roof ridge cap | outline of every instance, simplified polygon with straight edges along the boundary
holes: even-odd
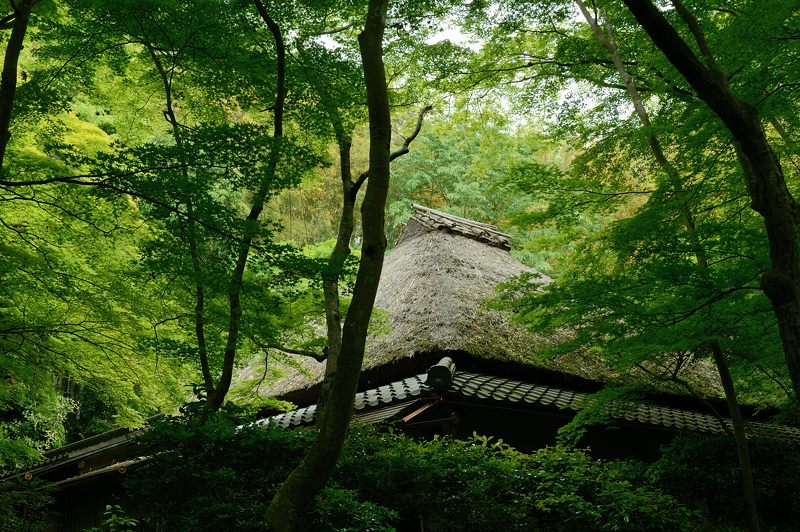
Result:
[[[415,213],[427,214],[449,219],[455,222],[474,227],[487,230],[509,239],[511,238],[511,235],[504,233],[498,229],[497,225],[480,222],[434,209],[420,205],[421,204],[412,203],[412,207]]]
[[[414,214],[411,219],[424,226],[435,231],[440,231],[453,233],[482,242],[488,245],[510,251],[511,247],[511,236],[498,230],[497,226],[478,222],[412,203]],[[400,242],[405,238],[401,236]]]

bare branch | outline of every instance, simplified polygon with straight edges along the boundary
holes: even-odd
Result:
[[[353,27],[354,23],[349,23],[339,27],[328,30],[323,30],[308,35],[307,37],[314,37],[326,35],[330,35],[343,32]]]
[[[759,364],[755,367],[780,387],[790,401],[793,400],[794,397],[792,392],[778,377],[762,364]]]
[[[648,368],[642,364],[636,364],[636,367],[645,373],[662,382],[672,382],[678,384],[688,392],[693,397],[704,404],[717,421],[726,434],[731,435],[731,430],[725,420],[712,404],[705,398],[703,397],[686,381],[677,376],[677,372],[680,367],[680,363],[676,368],[669,376],[662,375]]]
[[[397,150],[391,153],[389,157],[390,162],[405,154],[409,153],[410,144],[416,139],[421,130],[425,114],[434,107],[431,105],[427,105],[420,110],[415,128],[411,135],[405,139],[403,145]],[[356,196],[360,188],[369,177],[369,171],[364,171],[354,182],[350,192],[352,197]]]

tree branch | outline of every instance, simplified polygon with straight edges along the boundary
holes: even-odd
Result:
[[[709,47],[704,34],[697,19],[685,6],[681,0],[670,0],[678,13],[687,25],[694,39],[697,44],[701,54],[704,59],[709,70],[716,72],[720,75],[723,74],[719,70],[715,59]]]
[[[415,128],[411,135],[405,139],[403,145],[398,149],[390,154],[389,161],[393,161],[399,157],[409,153],[410,144],[416,139],[421,130],[425,114],[434,108],[432,105],[427,105],[420,110],[418,116]],[[357,195],[360,188],[369,177],[369,172],[367,171],[361,173],[353,184],[350,193],[353,198]]]
[[[259,347],[274,349],[286,353],[308,357],[315,359],[318,362],[324,362],[328,357],[327,349],[323,349],[323,353],[318,353],[313,351],[301,349],[291,348],[275,343],[269,343],[267,344],[259,345]]]
[[[775,375],[767,368],[763,364],[759,364],[755,367],[764,374],[771,380],[778,385],[781,389],[786,395],[788,400],[793,400],[793,394],[791,390]]]
[[[682,387],[694,398],[703,403],[717,421],[719,425],[726,434],[731,435],[732,433],[725,420],[709,400],[703,397],[685,380],[677,376],[678,365],[675,371],[668,376],[661,375],[640,363],[635,366],[645,373],[658,380],[664,382],[674,382]]]

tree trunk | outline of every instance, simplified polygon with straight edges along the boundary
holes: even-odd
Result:
[[[328,356],[326,363],[325,378],[322,384],[318,408],[318,421],[324,425],[324,417],[327,410],[324,406],[338,367],[342,344],[342,325],[339,295],[339,280],[346,260],[351,253],[350,244],[354,227],[355,204],[360,186],[353,182],[351,166],[351,135],[343,130],[342,124],[337,121],[334,125],[340,156],[340,173],[342,184],[342,209],[336,243],[330,255],[326,271],[322,275],[322,281],[326,321]]]
[[[702,98],[723,121],[733,135],[738,156],[743,167],[747,186],[752,202],[752,207],[764,217],[769,240],[772,269],[762,277],[762,288],[771,301],[777,318],[787,364],[794,387],[795,399],[800,398],[800,340],[797,335],[800,328],[800,272],[798,268],[797,236],[796,232],[797,206],[784,181],[782,171],[769,146],[755,107],[740,100],[730,92],[724,77],[719,70],[696,21],[679,0],[675,0],[676,8],[687,23],[707,63],[703,66],[651,2],[645,4],[624,0],[637,19],[654,41]],[[761,530],[756,505],[751,461],[742,417],[728,365],[719,343],[713,341],[710,346],[724,389],[733,425],[749,528],[755,531]],[[698,263],[701,268],[709,268],[703,249],[698,249]],[[658,162],[669,164],[663,156]],[[695,228],[693,220],[689,219],[691,229]]]
[[[2,171],[6,150],[11,137],[10,130],[11,117],[16,93],[18,72],[18,63],[24,40],[32,7],[36,0],[23,0],[14,7],[16,14],[9,39],[6,46],[2,72],[0,76],[0,171]]]
[[[743,418],[737,399],[731,374],[727,362],[718,342],[713,342],[711,346],[712,354],[720,375],[730,413],[733,426],[737,455],[740,467],[742,492],[745,499],[746,513],[750,529],[756,532],[760,530],[760,524],[758,516],[755,494],[752,467]]]
[[[753,482],[753,473],[743,419],[735,391],[734,384],[726,358],[718,341],[712,341],[709,346],[722,383],[731,418],[741,475],[741,484],[749,523],[752,530],[759,530],[759,522]],[[687,233],[694,249],[695,258],[701,271],[706,271],[710,269],[706,251],[697,232],[693,213],[684,199],[683,181],[678,171],[665,155],[659,140],[654,134],[648,132],[648,140],[655,159],[681,197],[680,207]],[[606,34],[592,17],[582,0],[575,0],[599,42],[609,53],[618,72],[632,100],[643,127],[649,129],[651,125],[648,114],[632,79],[620,57],[610,21],[604,13]],[[704,38],[699,37],[702,43],[701,47],[707,51]],[[722,426],[725,431],[729,431],[728,427]],[[699,27],[694,31],[699,33]]]
[[[358,38],[364,70],[370,128],[370,147],[369,180],[361,210],[362,215],[363,247],[352,299],[342,330],[341,347],[335,370],[326,374],[325,380],[328,385],[323,415],[318,418],[318,436],[300,465],[292,472],[272,500],[266,513],[266,520],[271,529],[278,531],[301,530],[303,517],[332,473],[343,445],[352,414],[353,402],[363,359],[368,326],[381,273],[386,242],[384,230],[385,203],[388,192],[391,130],[391,123],[387,87],[382,56],[382,44],[388,0],[370,0],[364,28]]]
[[[281,30],[277,23],[272,19],[261,0],[254,0],[254,4],[259,14],[273,36],[276,45],[277,65],[276,98],[273,110],[273,135],[267,169],[258,189],[253,196],[251,208],[244,221],[243,236],[239,243],[237,258],[230,279],[228,287],[229,314],[228,329],[221,373],[215,388],[209,392],[206,407],[206,412],[215,412],[221,407],[230,388],[233,374],[233,369],[238,346],[239,334],[239,325],[243,312],[241,304],[241,295],[242,283],[253,241],[257,233],[259,217],[263,211],[270,185],[274,178],[280,157],[281,141],[283,137],[283,115],[287,93],[286,82],[286,51]]]
[[[743,169],[752,208],[763,217],[769,242],[771,269],[764,274],[761,280],[761,288],[770,300],[776,316],[786,362],[792,382],[796,401],[800,401],[800,267],[798,260],[797,223],[800,218],[797,204],[786,185],[781,166],[772,152],[755,106],[738,98],[730,91],[725,77],[712,65],[704,65],[697,57],[655,6],[648,0],[623,0],[629,9],[654,42],[698,94],[720,118],[732,135],[737,154]]]
[[[209,401],[215,394],[215,386],[209,363],[205,330],[205,288],[202,278],[202,265],[199,248],[199,243],[194,222],[190,219],[188,223],[187,231],[188,247],[193,270],[195,290],[194,326],[205,392]],[[165,117],[171,126],[173,137],[181,155],[181,174],[185,183],[189,183],[189,176],[180,123],[175,115],[171,77],[165,68],[155,48],[150,43],[143,43],[147,50],[159,75],[164,90],[165,102]],[[187,195],[184,199],[188,215],[194,219],[193,200]]]
[[[187,196],[185,201],[190,218],[188,232],[189,251],[195,277],[195,307],[194,312],[195,332],[207,399],[204,409],[206,413],[216,412],[221,407],[230,388],[239,337],[239,325],[243,312],[241,305],[241,285],[254,238],[256,234],[258,221],[264,207],[264,203],[280,157],[280,141],[283,135],[283,114],[287,92],[285,79],[286,53],[281,31],[260,0],[253,0],[258,12],[275,39],[277,56],[277,83],[274,110],[273,140],[266,173],[253,197],[251,208],[244,222],[243,235],[239,242],[237,259],[232,270],[228,287],[229,314],[227,335],[222,367],[218,380],[214,379],[209,362],[205,334],[204,310],[205,306],[205,286],[201,279],[202,272],[198,238],[195,231],[192,198]],[[171,77],[159,57],[156,49],[148,43],[144,43],[160,76],[165,93],[166,103],[165,115],[172,128],[174,139],[179,149],[183,146],[181,126],[174,111],[172,84]],[[188,182],[189,178],[187,161],[181,160],[181,170],[184,180]],[[185,159],[185,153],[181,150],[181,157]]]

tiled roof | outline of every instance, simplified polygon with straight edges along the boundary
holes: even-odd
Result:
[[[511,408],[540,407],[579,410],[588,394],[572,390],[495,376],[457,370],[445,395],[446,399],[458,399],[495,404],[505,404]],[[426,384],[427,374],[421,374],[356,394],[354,403],[355,411],[353,418],[354,423],[374,424],[382,422],[420,405],[420,399],[428,398],[443,399]],[[646,403],[618,401],[609,405],[609,415],[622,422],[716,434],[724,432],[719,423],[713,416],[700,412]],[[46,461],[29,472],[39,475],[127,443],[134,434],[119,430],[100,435],[47,453]],[[800,444],[800,428],[761,422],[747,422],[746,427],[749,435],[768,436]],[[261,425],[274,424],[285,428],[314,423],[317,405],[313,405],[259,421]],[[83,472],[56,483],[61,484],[77,482],[90,477],[115,472],[123,473],[126,466],[138,463],[141,458],[120,462],[114,461],[99,469]],[[429,400],[427,404],[413,412],[410,417],[432,405]],[[730,430],[730,420],[723,420]]]
[[[586,394],[574,391],[493,376],[460,371],[455,374],[450,390],[456,392],[465,397],[475,397],[481,399],[488,399],[518,403],[538,404],[546,406],[553,405],[560,408],[568,408],[578,409],[576,405]]]
[[[45,452],[41,461],[26,470],[35,475],[44,475],[64,467],[78,464],[82,461],[99,454],[111,451],[118,454],[130,441],[141,433],[142,429],[116,428]],[[22,474],[22,470],[0,470],[0,480]],[[157,414],[145,420],[147,425],[164,416],[163,414]]]
[[[588,393],[501,377],[464,371],[456,371],[444,399],[462,399],[506,405],[514,409],[532,406],[579,410]],[[422,399],[433,395],[434,391],[425,384],[427,375],[421,374],[359,393],[355,396],[353,421],[363,423],[379,423],[394,416]],[[642,402],[617,402],[609,405],[609,414],[618,421],[715,434],[724,432],[718,421],[711,414]],[[47,452],[45,461],[30,471],[38,475],[68,464],[76,463],[90,456],[128,443],[137,434],[124,430],[117,430]],[[761,422],[747,422],[747,430],[750,435],[769,436],[800,444],[800,428]],[[317,405],[303,408],[261,420],[260,425],[273,424],[284,428],[314,423]],[[725,420],[726,425],[731,428],[730,420]]]
[[[88,439],[86,443],[82,441],[77,443],[85,443],[80,446],[72,444],[46,452],[42,460],[29,471],[38,476],[71,464],[76,464],[89,457],[119,447],[127,445],[132,437],[131,432],[127,430],[117,430],[117,434],[109,436],[104,441],[95,437]],[[8,471],[0,471],[0,479],[21,474],[19,471],[10,470]]]
[[[459,371],[455,375],[450,391],[456,391],[460,396],[511,403],[524,403],[580,410],[582,401],[590,394],[500,377]],[[716,434],[725,432],[716,418],[709,414],[648,403],[628,401],[612,403],[609,407],[609,415],[618,420],[671,428]],[[776,437],[800,443],[800,429],[790,426],[761,422],[748,421],[745,426],[750,435]],[[730,431],[732,427],[730,420],[723,420]]]
[[[536,405],[578,411],[589,394],[582,392],[495,376],[464,371],[457,371],[445,399],[462,398],[504,403],[510,406]],[[609,414],[618,421],[715,434],[724,432],[716,418],[709,414],[671,407],[630,401],[613,403],[609,407]],[[431,390],[425,385],[426,374],[422,374],[356,394],[354,420],[370,423],[376,423],[387,419],[412,403],[414,398],[423,396]],[[775,437],[800,444],[800,428],[761,422],[746,422],[748,434]],[[263,422],[288,427],[313,423],[316,405],[274,416]],[[725,419],[726,426],[731,429],[731,422]],[[381,407],[379,412],[374,411],[374,407]]]
[[[393,405],[397,403],[409,403],[425,391],[429,389],[424,385],[426,374],[421,374],[356,394],[354,401],[355,412],[354,417],[355,421],[359,419],[359,411],[368,410],[374,414],[371,409],[380,405]],[[273,424],[285,428],[312,423],[315,416],[317,405],[312,405],[307,407],[277,415],[263,420],[262,424]],[[368,421],[374,423],[379,422],[390,417],[403,408],[398,408],[382,418]],[[404,401],[407,397],[411,401]]]
[[[45,459],[37,465],[35,471],[39,473],[42,473],[56,467],[61,467],[68,463],[77,463],[84,459],[97,453],[103,451],[118,447],[127,445],[131,438],[131,433],[127,430],[125,433],[115,436],[103,441],[96,441],[89,445],[69,449],[59,448],[45,454]]]
[[[54,482],[53,485],[58,486],[63,486],[83,481],[90,478],[104,475],[115,472],[121,475],[125,474],[127,469],[148,459],[144,457],[137,457],[119,462],[115,462],[97,469],[90,470],[71,477]]]

